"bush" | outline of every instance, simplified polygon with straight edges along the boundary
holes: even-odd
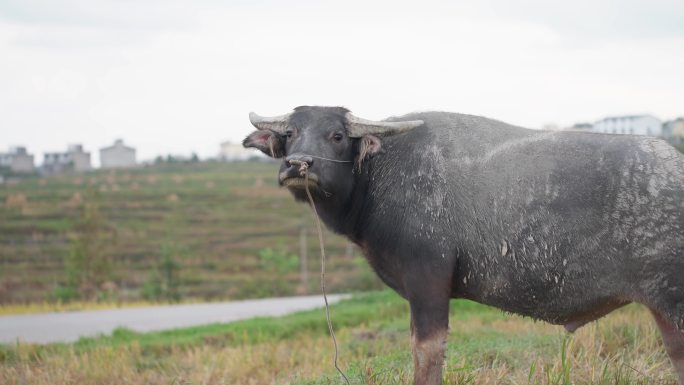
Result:
[[[76,228],[78,232],[72,243],[70,253],[66,260],[67,287],[76,294],[76,298],[91,300],[98,298],[101,285],[109,280],[112,272],[111,251],[111,246],[116,237],[116,233],[108,224],[100,212],[96,201],[97,196],[94,192],[90,192],[81,208],[80,220]]]
[[[179,274],[180,266],[176,259],[176,255],[178,251],[174,243],[165,243],[161,249],[161,257],[156,267],[150,274],[142,289],[142,295],[145,299],[152,300],[166,300],[175,302],[180,301],[181,297],[179,289],[180,285]]]
[[[682,143],[675,146],[676,150],[677,149],[682,153],[684,153],[684,143]]]
[[[262,249],[257,252],[262,267],[267,271],[285,274],[295,271],[299,265],[299,256],[292,254],[288,254],[286,248],[280,245],[277,251],[271,248]]]
[[[75,288],[69,287],[59,286],[54,289],[52,295],[53,299],[60,302],[69,302],[78,298],[79,298],[79,294]]]

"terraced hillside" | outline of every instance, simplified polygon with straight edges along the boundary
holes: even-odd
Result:
[[[99,171],[84,175],[53,177],[33,177],[0,186],[0,304],[49,300],[71,296],[67,289],[74,281],[96,283],[95,287],[77,289],[91,297],[127,301],[173,293],[174,298],[194,299],[239,298],[285,295],[317,290],[319,265],[317,246],[311,214],[308,208],[294,202],[288,192],[278,188],[275,182],[277,165],[271,163],[247,162],[243,163],[205,163],[155,166],[123,171]],[[333,292],[378,287],[378,282],[363,261],[353,255],[343,239],[327,232],[326,241],[330,258],[328,284]],[[306,289],[300,284],[299,245],[302,226],[307,230],[309,285]],[[94,267],[95,259],[103,263]]]

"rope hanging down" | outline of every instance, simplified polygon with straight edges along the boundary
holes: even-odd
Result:
[[[326,317],[328,329],[333,341],[334,351],[334,367],[344,379],[347,385],[350,385],[350,381],[338,365],[338,344],[335,336],[331,319],[325,284],[325,263],[326,259],[323,239],[322,234],[322,230],[319,217],[309,188],[309,181],[308,164],[305,162],[300,162],[299,174],[305,177],[305,189],[312,208],[313,210],[319,239],[319,243],[321,254],[321,288],[325,304]]]

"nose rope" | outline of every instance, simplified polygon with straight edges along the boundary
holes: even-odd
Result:
[[[332,339],[334,348],[334,367],[344,379],[347,385],[350,385],[350,381],[342,370],[338,367],[338,346],[331,319],[325,284],[325,264],[326,260],[322,230],[319,217],[309,188],[309,175],[308,171],[309,165],[305,162],[299,162],[299,174],[305,178],[305,189],[310,203],[313,210],[318,234],[321,257],[321,288],[325,304],[325,310],[328,329]]]
[[[344,160],[339,160],[327,158],[319,156],[317,156],[306,154],[300,154],[306,156],[316,159],[318,159],[332,162],[339,163],[352,163],[352,161]],[[290,161],[291,163],[293,162],[291,161]]]

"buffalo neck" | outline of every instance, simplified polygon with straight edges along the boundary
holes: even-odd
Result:
[[[354,186],[351,193],[344,199],[326,199],[316,200],[315,204],[317,212],[323,222],[328,228],[336,233],[346,236],[356,242],[358,238],[359,221],[363,218],[366,191],[368,186],[368,172],[365,170],[359,172],[355,172],[353,179]]]

